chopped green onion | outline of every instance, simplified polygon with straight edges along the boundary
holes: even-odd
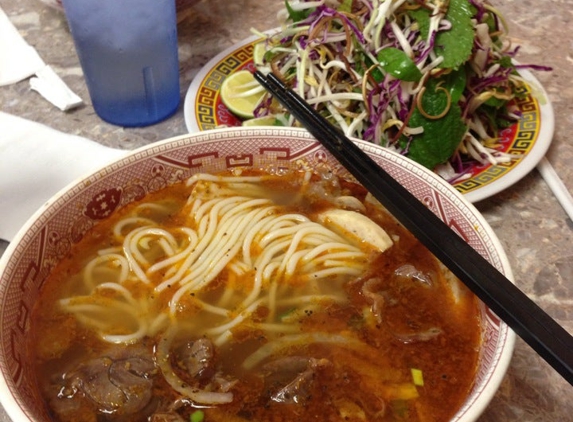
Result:
[[[390,403],[390,407],[393,414],[402,420],[406,420],[409,414],[409,408],[408,404],[405,400],[399,399],[397,400],[392,400]]]
[[[190,416],[190,422],[203,422],[204,420],[204,412],[201,410],[195,410]]]
[[[414,385],[419,386],[421,386],[420,387],[424,385],[422,370],[415,368],[411,368],[411,372],[413,380]]]
[[[290,317],[294,316],[293,315],[297,310],[296,306],[287,310],[279,315],[279,319],[282,321],[289,318]]]

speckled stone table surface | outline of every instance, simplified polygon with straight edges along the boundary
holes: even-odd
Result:
[[[475,204],[493,228],[504,247],[511,263],[517,285],[569,331],[573,333],[573,257],[572,234],[573,225],[538,172],[534,170],[521,180],[501,193]],[[0,88],[0,110],[47,125],[64,132],[79,135],[112,147],[129,150],[169,137],[186,133],[183,114],[183,102],[175,115],[162,123],[144,128],[128,129],[110,125],[100,120],[91,106],[83,77],[64,16],[59,12],[36,0],[0,0],[0,5],[23,36],[85,102],[84,106],[69,112],[60,111],[30,89],[27,81]],[[571,136],[573,132],[573,51],[573,0],[496,0],[495,4],[507,19],[514,42],[522,46],[518,58],[520,62],[542,64],[553,68],[552,72],[537,72],[536,76],[546,89],[554,108],[556,123],[555,135],[547,157],[568,188],[573,192],[573,142]],[[250,35],[250,28],[267,29],[277,26],[276,13],[283,5],[282,0],[204,0],[198,2],[179,25],[179,40],[181,91],[182,100],[194,76],[207,61],[221,51]],[[560,422],[573,420],[573,388],[558,375],[522,341],[518,338],[513,361],[496,395],[479,421],[484,422],[522,421]],[[0,408],[0,422],[10,421],[9,417]],[[0,255],[7,244],[0,240]]]

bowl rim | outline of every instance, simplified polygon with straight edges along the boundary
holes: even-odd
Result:
[[[67,192],[75,188],[106,169],[115,166],[121,166],[129,165],[129,159],[142,153],[152,152],[155,148],[163,148],[170,145],[176,146],[178,142],[185,141],[190,145],[198,142],[210,135],[230,133],[239,133],[249,136],[256,134],[264,135],[282,129],[278,127],[262,127],[225,127],[170,137],[126,152],[126,155],[117,158],[77,178],[61,189],[32,214],[26,222],[18,231],[0,258],[0,283],[10,260],[17,247],[40,216],[55,203]],[[406,162],[418,172],[424,173],[431,179],[456,198],[460,205],[466,208],[479,225],[497,253],[502,272],[511,282],[515,283],[509,260],[501,243],[491,227],[479,210],[451,185],[428,169],[401,155],[396,152],[368,142],[356,139],[351,140],[356,143],[365,151],[374,150],[386,159],[392,157]],[[476,420],[487,407],[497,392],[505,376],[511,361],[515,347],[516,335],[504,322],[500,321],[501,325],[506,327],[504,346],[499,354],[495,368],[490,372],[487,382],[487,390],[481,389],[478,396],[470,403],[465,404],[456,414],[451,421],[464,422],[471,422]],[[24,411],[21,406],[12,394],[5,375],[5,363],[4,358],[0,356],[0,402],[8,415],[12,420],[33,422]],[[315,140],[305,128],[283,128],[290,138],[292,133],[304,136],[310,141]],[[0,291],[0,299],[4,296]]]

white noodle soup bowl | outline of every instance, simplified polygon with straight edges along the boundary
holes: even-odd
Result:
[[[27,357],[27,336],[30,330],[30,314],[46,278],[54,267],[89,230],[116,210],[153,192],[186,179],[196,172],[218,172],[239,167],[250,167],[278,173],[295,168],[329,167],[337,174],[349,176],[346,170],[305,129],[270,127],[246,127],[217,129],[168,139],[137,150],[63,189],[31,217],[9,245],[0,262],[0,401],[13,421],[50,421],[39,391],[32,362]],[[510,266],[498,239],[480,213],[443,179],[407,158],[370,143],[356,141],[359,147],[459,234],[474,248],[508,278],[512,279]],[[515,335],[488,307],[482,306],[481,312],[483,332],[479,365],[472,390],[452,421],[467,422],[476,420],[485,409],[496,392],[507,370],[514,349]]]

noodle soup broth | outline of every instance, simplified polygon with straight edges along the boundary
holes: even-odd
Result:
[[[161,190],[121,209],[89,231],[48,278],[32,315],[32,349],[42,393],[53,416],[58,421],[101,420],[188,420],[194,412],[202,412],[206,420],[289,421],[299,418],[350,421],[442,421],[450,419],[463,403],[472,386],[478,362],[481,337],[479,302],[438,261],[358,185],[329,173],[292,172],[277,177],[251,170],[217,175],[197,174],[186,182]]]

